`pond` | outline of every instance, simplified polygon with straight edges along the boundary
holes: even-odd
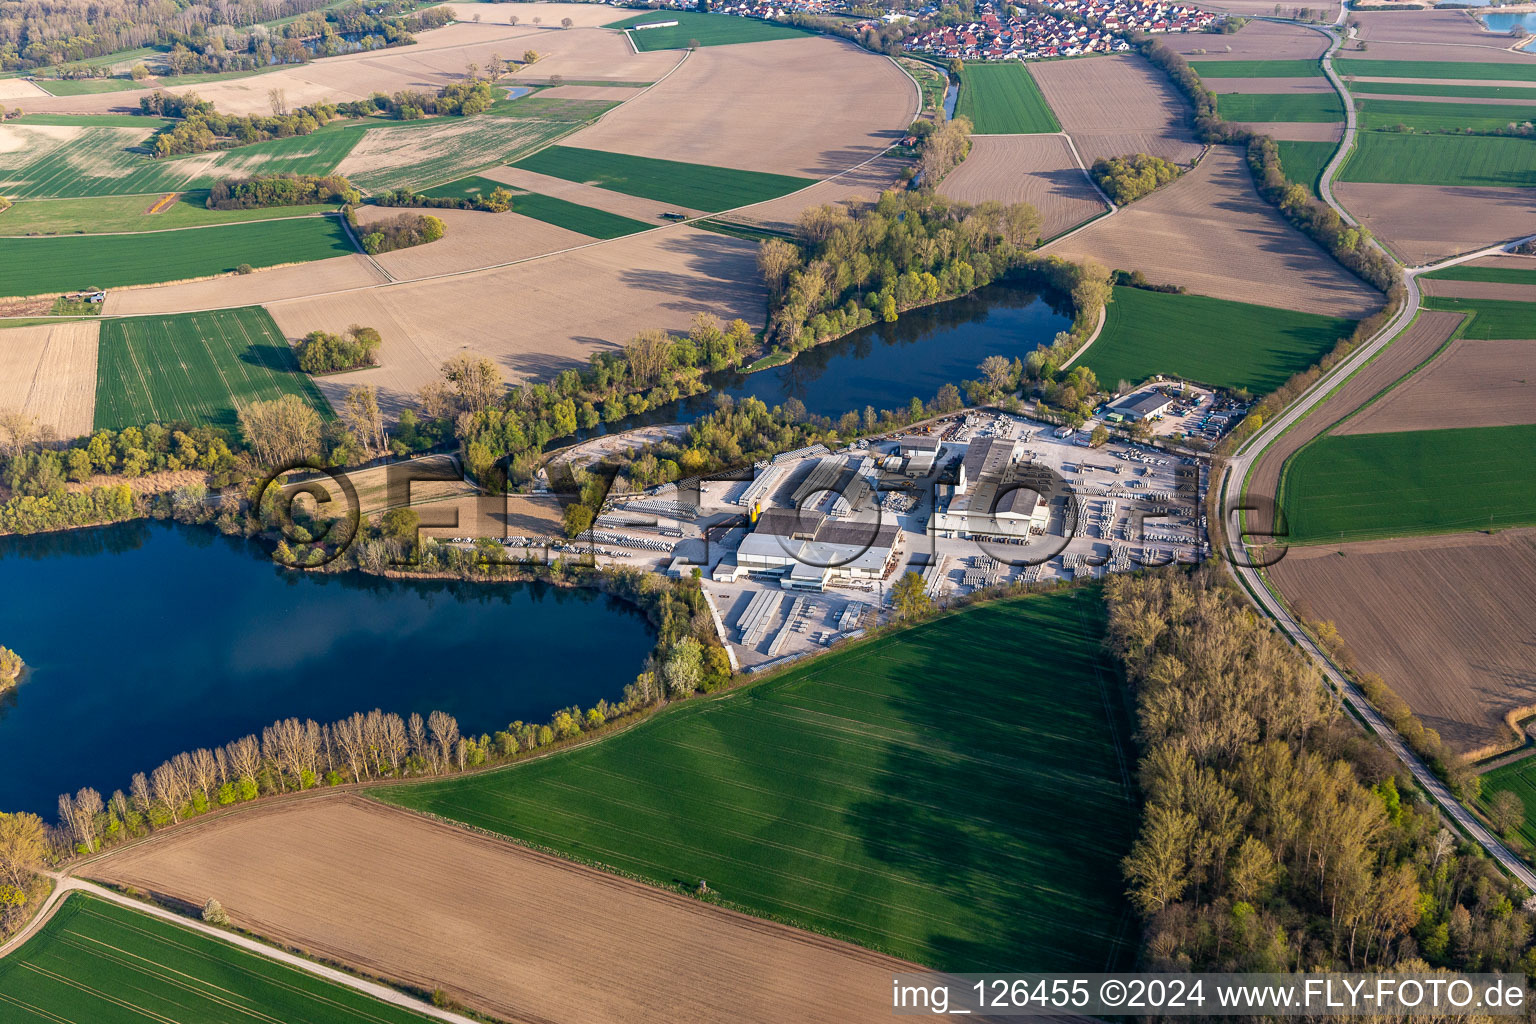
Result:
[[[561,707],[617,698],[641,668],[655,636],[645,617],[630,604],[592,591],[532,583],[483,584],[390,580],[358,574],[325,576],[280,570],[254,542],[221,536],[210,528],[143,521],[43,536],[0,538],[0,643],[15,649],[30,665],[19,687],[0,696],[0,810],[31,810],[53,820],[58,794],[91,785],[105,795],[185,749],[222,744],[285,717],[313,718],[323,723],[377,707],[403,715],[440,709],[455,715],[466,733],[492,732],[517,719],[542,722]]]
[[[737,400],[755,396],[771,407],[793,398],[799,399],[811,414],[835,418],[848,411],[872,406],[877,410],[905,407],[914,396],[929,402],[943,385],[979,377],[979,363],[991,354],[1022,358],[1038,346],[1051,344],[1057,332],[1071,327],[1065,300],[1049,301],[1019,279],[1002,279],[967,296],[907,312],[893,323],[878,322],[837,340],[800,353],[791,363],[750,374],[726,372],[707,375],[711,390],[622,420],[614,430],[655,423],[692,422],[714,410],[717,395],[726,394]]]
[[[1536,34],[1536,13],[1487,13],[1479,16],[1488,30],[1495,33],[1506,34],[1517,28],[1522,35]],[[1536,46],[1536,41],[1521,48],[1530,51]]]

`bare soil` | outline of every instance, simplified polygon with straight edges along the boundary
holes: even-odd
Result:
[[[1336,316],[1361,317],[1383,305],[1382,295],[1361,283],[1287,223],[1255,190],[1243,155],[1237,147],[1217,146],[1192,170],[1173,183],[1046,249],[1052,254],[1075,259],[1091,256],[1112,269],[1141,270],[1154,283],[1177,284],[1197,294]]]
[[[1499,426],[1536,423],[1536,340],[1457,340],[1423,370],[1335,430],[1340,435],[1470,427]]]
[[[1188,126],[1188,108],[1161,73],[1138,55],[1118,55],[1059,61],[1035,62],[1027,65],[1065,131],[1072,136],[1085,165],[1091,166],[1096,158],[1143,152],[1186,164],[1201,151]]]
[[[40,425],[52,428],[58,438],[72,438],[90,433],[93,425],[97,367],[99,321],[89,320],[7,329],[0,333],[0,410],[17,410],[36,419]]]
[[[1536,530],[1510,530],[1495,535],[1469,534],[1294,549],[1268,572],[1285,596],[1309,618],[1334,622],[1353,651],[1362,670],[1380,674],[1425,723],[1461,752],[1488,751],[1512,744],[1516,738],[1503,719],[1508,712],[1536,704],[1536,590],[1529,585],[1536,576]]]
[[[579,100],[626,101],[641,92],[643,88],[635,87],[573,85],[563,85],[542,90],[538,95],[542,98]]]
[[[587,128],[563,141],[567,145],[680,161],[819,178],[834,174],[879,154],[899,140],[918,111],[919,94],[909,79],[890,61],[842,40],[824,36],[702,48],[691,53],[675,73]],[[540,75],[548,74],[542,62],[535,67]]]
[[[539,17],[543,31],[561,31],[560,22],[565,18],[571,18],[576,28],[601,26],[626,18],[626,12],[608,6],[589,3],[563,3],[519,2],[512,4],[493,2],[464,2],[460,0],[452,0],[439,6],[452,9],[457,20],[470,23],[478,16],[480,24],[508,24],[511,18],[517,17],[521,27],[532,28],[534,19]]]
[[[1251,21],[1235,34],[1227,35],[1199,33],[1169,35],[1159,38],[1162,44],[1192,60],[1247,59],[1310,59],[1320,57],[1329,43],[1323,34],[1300,26],[1262,21]],[[1231,9],[1208,3],[1203,5],[1214,10]],[[1263,14],[1273,16],[1273,4]]]
[[[91,864],[91,876],[192,904],[216,894],[236,926],[304,952],[423,990],[441,989],[466,1007],[504,1019],[555,1024],[624,1021],[852,1022],[888,1020],[890,972],[913,969],[902,961],[699,902],[349,795],[270,805],[197,823]]]
[[[1463,314],[1443,311],[1420,311],[1413,324],[1364,367],[1341,385],[1299,422],[1294,425],[1265,450],[1252,469],[1246,494],[1256,509],[1247,513],[1250,532],[1261,535],[1272,535],[1274,528],[1273,507],[1284,465],[1293,454],[1429,359],[1449,338],[1463,319]]]
[[[1370,43],[1406,43],[1448,45],[1465,45],[1506,49],[1515,41],[1506,35],[1487,32],[1471,10],[1446,10],[1375,12],[1353,12],[1359,26],[1357,38]],[[1364,57],[1374,58],[1374,45],[1369,45]],[[1449,57],[1439,56],[1433,59],[1456,59]]]
[[[1510,301],[1536,302],[1536,285],[1493,282],[1484,282],[1426,278],[1422,283],[1423,290],[1427,295]],[[1536,336],[1536,324],[1532,324],[1532,334]]]
[[[397,407],[436,377],[441,363],[456,352],[472,352],[496,359],[509,380],[547,379],[564,369],[586,363],[592,352],[627,343],[639,330],[650,327],[685,330],[696,312],[709,312],[725,320],[741,317],[759,328],[765,317],[766,297],[755,269],[755,243],[676,225],[510,266],[363,290],[270,303],[268,307],[285,333],[294,338],[317,328],[335,331],[357,322],[377,327],[384,338],[381,367],[322,378],[318,382],[328,397],[360,382],[377,384],[382,405]]]
[[[1372,60],[1407,61],[1437,61],[1515,63],[1529,64],[1536,60],[1536,55],[1524,54],[1508,49],[1515,41],[1510,38],[1487,33],[1481,41],[1448,43],[1437,41],[1411,42],[1371,42],[1363,53],[1356,48],[1343,48],[1338,55],[1346,58],[1355,57]],[[1487,85],[1492,83],[1479,79],[1465,84]],[[1438,79],[1443,84],[1460,82],[1453,79]],[[1413,15],[1393,14],[1387,17],[1410,17]],[[1529,81],[1518,84],[1530,86]]]
[[[34,98],[48,95],[45,90],[30,82],[20,78],[0,78],[0,100],[7,100],[11,101]]]
[[[1449,85],[1464,85],[1496,87],[1531,88],[1532,82],[1513,79],[1499,80],[1445,79],[1421,78],[1391,78],[1376,76],[1345,76],[1346,80],[1353,85],[1357,94],[1364,94],[1364,87],[1372,83],[1400,83],[1436,86]],[[1457,102],[1469,102],[1461,98],[1440,96],[1435,99]],[[1408,97],[1389,95],[1382,98],[1403,99]],[[1471,102],[1483,103],[1490,101],[1483,99],[1479,99]]]
[[[908,163],[905,159],[891,156],[877,158],[858,167],[797,192],[732,212],[731,219],[748,222],[783,230],[790,230],[796,226],[803,211],[811,207],[828,204],[854,205],[875,202],[882,192],[899,184],[900,176]]]
[[[1344,182],[1333,183],[1334,196],[1378,238],[1412,265],[1420,265],[1536,232],[1536,207],[1532,206],[1529,188],[1464,187]]]
[[[520,38],[520,47],[514,51],[503,50],[503,56],[520,60],[524,49],[532,48],[542,56],[540,60],[519,70],[519,74],[540,82],[557,73],[568,80],[658,81],[681,62],[687,54],[673,50],[660,50],[636,53],[622,32],[598,28],[577,28],[567,31],[542,30]],[[598,7],[606,15],[618,15],[609,20],[619,20],[626,14],[618,8]],[[508,6],[508,15],[526,13],[520,3]],[[516,75],[508,83],[518,85]],[[527,31],[524,23],[518,30]]]
[[[1259,134],[1267,135],[1277,140],[1316,141],[1337,142],[1342,138],[1343,122],[1333,123],[1303,122],[1232,122]]]
[[[1059,135],[978,136],[967,159],[941,182],[939,191],[950,198],[973,204],[993,199],[1007,203],[1029,202],[1042,213],[1041,237],[1049,238],[1108,209],[1082,169],[1074,159],[1067,140]]]
[[[136,315],[181,312],[262,303],[304,296],[319,295],[378,284],[386,279],[367,257],[354,254],[307,263],[257,271],[248,275],[226,276],[188,283],[113,290],[108,293],[103,312],[110,315]]]
[[[1372,93],[1366,88],[1358,88],[1350,91],[1353,96],[1360,99],[1377,99],[1393,101],[1424,103],[1448,103],[1453,104],[1470,102],[1460,97],[1427,95],[1401,95]],[[1532,104],[1529,99],[1488,97],[1469,101],[1481,106],[1515,106],[1528,107]],[[1531,83],[1525,83],[1528,88]]]
[[[1201,5],[1214,11],[1230,13],[1249,18],[1274,17],[1274,4],[1265,0],[1212,0]],[[1337,0],[1328,0],[1324,3],[1310,5],[1314,17],[1331,24],[1337,16],[1339,7]],[[1299,8],[1282,6],[1282,16],[1295,17]]]
[[[496,213],[468,210],[439,209],[428,211],[445,222],[445,236],[437,241],[377,256],[375,261],[399,282],[481,268],[559,251],[594,242],[592,237],[510,212]],[[358,210],[358,220],[364,227],[396,216],[402,211],[365,205]]]

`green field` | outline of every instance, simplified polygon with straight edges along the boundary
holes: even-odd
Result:
[[[1481,775],[1481,785],[1477,803],[1484,813],[1488,813],[1492,798],[1496,793],[1506,790],[1514,792],[1524,806],[1524,820],[1517,833],[1526,843],[1536,847],[1536,758],[1528,757],[1522,760],[1493,769]]]
[[[484,168],[512,161],[574,129],[573,123],[481,115],[472,119],[446,118],[424,124],[370,128],[369,132],[390,132],[386,139],[392,146],[413,147],[420,155],[417,160],[398,166],[384,166],[351,174],[350,180],[360,188],[375,193],[400,188],[418,190],[434,185],[453,181]]]
[[[0,1018],[11,1024],[269,1024],[303,1021],[307,1024],[422,1024],[427,1018],[159,918],[89,895],[73,892],[40,931],[0,963]]]
[[[1457,98],[1504,99],[1525,99],[1536,103],[1536,87],[1492,86],[1483,86],[1448,84],[1431,84],[1420,82],[1349,82],[1352,92],[1364,94],[1425,96],[1440,96]]]
[[[606,239],[631,234],[658,226],[664,222],[648,223],[557,198],[513,188],[483,177],[472,176],[424,191],[424,196],[473,198],[502,186],[515,193],[512,208],[514,213],[594,237]]]
[[[61,79],[38,78],[35,83],[46,92],[53,96],[64,97],[94,94],[146,90],[147,86],[128,78],[107,78]]]
[[[978,134],[1015,134],[1060,132],[1060,126],[1027,68],[1018,61],[999,63],[973,63],[965,65],[961,74],[961,85],[955,114],[971,119]]]
[[[1285,78],[1324,77],[1319,60],[1201,60],[1197,59],[1189,62],[1191,66],[1201,78]]]
[[[336,209],[329,205],[315,205],[220,211],[206,209],[207,190],[193,190],[181,194],[169,207],[154,215],[146,213],[158,200],[159,196],[113,196],[84,199],[20,201],[0,214],[0,236],[34,234],[63,234],[152,231],[205,225],[222,224],[313,215]]]
[[[1536,425],[1323,436],[1296,454],[1285,471],[1281,501],[1292,543],[1309,543],[1485,529],[1536,524],[1536,475],[1529,472],[1530,451],[1536,450]]]
[[[692,889],[702,877],[725,900],[749,912],[788,921],[941,969],[1101,970],[1126,967],[1138,943],[1119,868],[1137,825],[1126,691],[1101,651],[1104,611],[1098,589],[1082,589],[983,605],[819,657],[766,682],[714,699],[691,700],[621,734],[503,771],[383,791],[384,798],[664,885]]]
[[[1218,93],[1218,111],[1224,119],[1245,122],[1308,122],[1321,123],[1345,121],[1345,112],[1338,95],[1333,92],[1321,93],[1273,94],[1239,93]]]
[[[695,40],[703,46],[756,42],[810,35],[807,31],[787,25],[731,15],[669,10],[658,10],[623,19],[605,26],[616,29],[632,29],[639,25],[678,21],[678,26],[628,32],[637,50],[647,51],[686,48]]]
[[[1467,312],[1472,315],[1461,325],[1460,336],[1476,340],[1522,340],[1536,338],[1536,303],[1504,300],[1472,299],[1441,296],[1425,296],[1422,302],[1423,308]]]
[[[1356,58],[1344,58],[1333,61],[1338,74],[1345,76],[1392,78],[1427,78],[1461,80],[1526,81],[1536,82],[1536,63],[1507,63],[1440,61],[1399,61]],[[1363,84],[1357,83],[1356,88],[1363,88]]]
[[[553,121],[580,122],[591,120],[621,104],[622,99],[604,100],[587,100],[539,96],[535,94],[509,100],[505,99],[497,101],[485,112],[491,116],[538,119]]]
[[[6,195],[14,199],[57,198],[160,193],[207,186],[222,177],[241,174],[285,172],[300,174],[325,174],[333,170],[363,135],[361,126],[330,127],[309,135],[275,139],[221,152],[210,165],[206,153],[154,159],[141,147],[163,120],[145,118],[142,129],[111,127],[86,127],[70,140],[48,140],[0,157],[0,180],[5,181]]]
[[[1536,118],[1536,106],[1446,102],[1418,102],[1402,100],[1363,99],[1357,101],[1359,127],[1363,129],[1393,129],[1400,125],[1417,131],[1460,130],[1496,130],[1513,123],[1529,122]]]
[[[1468,186],[1536,187],[1536,139],[1488,136],[1420,135],[1370,131],[1358,133],[1356,146],[1342,168],[1339,181]]]
[[[175,124],[171,119],[132,114],[97,114],[91,115],[35,113],[9,119],[6,123],[14,125],[36,125],[78,127],[112,127],[145,128],[157,131]]]
[[[757,203],[813,185],[813,179],[664,160],[564,146],[552,146],[514,164],[521,168],[577,182],[589,183],[616,191],[707,212],[715,212]]]
[[[1289,180],[1305,185],[1316,193],[1321,174],[1339,146],[1334,142],[1278,140],[1276,142],[1283,171]]]
[[[1477,267],[1463,264],[1434,271],[1421,275],[1425,278],[1512,284],[1536,284],[1536,269],[1521,269],[1502,267]]]
[[[1199,296],[1161,293],[1128,287],[1115,287],[1103,332],[1082,358],[1107,388],[1122,380],[1136,383],[1160,372],[1216,387],[1245,388],[1258,395],[1273,391],[1292,375],[1307,368],[1353,330],[1354,321]]]
[[[168,316],[104,319],[100,333],[94,429],[117,429],[153,422],[207,423],[235,432],[236,425],[235,403],[274,399],[284,394],[297,394],[325,416],[330,408],[309,377],[301,373],[287,340],[263,307],[245,308]]]
[[[201,278],[231,272],[246,263],[255,268],[317,260],[355,252],[338,216],[283,219],[225,226],[143,233],[7,238],[0,246],[0,292],[17,296],[48,294],[89,288],[109,288]]]

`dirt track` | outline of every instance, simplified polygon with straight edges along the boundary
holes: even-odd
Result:
[[[1268,534],[1273,524],[1270,513],[1284,464],[1294,453],[1431,357],[1454,331],[1462,318],[1462,313],[1422,310],[1412,325],[1380,354],[1268,447],[1253,466],[1246,493],[1259,510],[1248,512],[1249,529],[1258,534]]]
[[[1255,191],[1244,157],[1236,147],[1214,147],[1197,168],[1159,191],[1045,249],[1052,254],[1072,258],[1091,257],[1114,269],[1141,270],[1154,282],[1182,285],[1192,292],[1222,298],[1332,315],[1360,317],[1382,305],[1382,295],[1362,284],[1287,223]]]
[[[1379,673],[1425,723],[1463,753],[1510,744],[1514,737],[1502,720],[1509,711],[1536,703],[1536,594],[1529,582],[1536,577],[1536,530],[1511,530],[1494,535],[1470,534],[1292,549],[1269,573],[1288,599],[1311,619],[1335,622],[1364,671]]]
[[[1536,207],[1532,206],[1530,188],[1496,188],[1335,182],[1332,187],[1337,200],[1379,238],[1412,265],[1421,265],[1464,252],[1480,249],[1495,241],[1516,238],[1536,231]]]
[[[1107,209],[1083,170],[1076,164],[1066,139],[1058,135],[979,136],[973,140],[971,153],[963,163],[943,180],[938,191],[951,198],[973,204],[995,199],[1006,203],[1029,202],[1041,212],[1041,237],[1049,238]]]
[[[734,913],[355,797],[337,796],[250,810],[195,825],[91,864],[83,875],[198,904],[215,895],[239,927],[318,956],[428,990],[440,987],[465,1006],[509,1020],[572,1024],[621,1021],[842,1022],[889,1020],[890,972],[909,969],[903,962],[828,939]]]
[[[1421,372],[1339,427],[1338,435],[1536,423],[1536,340],[1496,341],[1458,339]]]

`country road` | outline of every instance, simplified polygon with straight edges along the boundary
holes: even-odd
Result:
[[[1448,788],[1409,747],[1368,701],[1358,687],[1322,652],[1270,590],[1261,570],[1251,565],[1242,536],[1241,512],[1248,475],[1261,453],[1293,425],[1303,419],[1341,383],[1384,349],[1415,317],[1420,303],[1419,275],[1503,251],[1536,237],[1531,236],[1447,259],[1438,263],[1404,270],[1405,299],[1397,313],[1383,329],[1312,386],[1282,414],[1266,424],[1229,459],[1219,489],[1229,569],[1265,613],[1316,663],[1337,693],[1408,768],[1416,781],[1458,827],[1531,891],[1536,892],[1536,874],[1451,795]],[[1354,143],[1357,116],[1346,89],[1332,66],[1332,57],[1343,39],[1334,29],[1311,26],[1328,35],[1333,43],[1321,59],[1325,73],[1343,100],[1347,121],[1342,143],[1320,177],[1319,195],[1349,225],[1359,224],[1335,199],[1330,185]]]

